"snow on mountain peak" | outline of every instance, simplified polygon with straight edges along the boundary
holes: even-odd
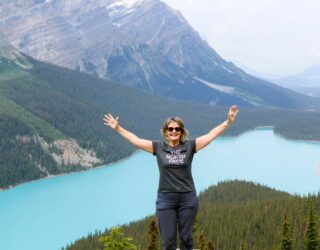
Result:
[[[107,7],[108,9],[112,9],[116,8],[117,9],[121,8],[121,9],[125,8],[126,9],[130,9],[143,2],[143,0],[108,0],[107,3]]]
[[[134,6],[143,2],[143,0],[121,0],[121,1],[124,5],[125,7],[130,8],[134,7]]]
[[[137,6],[141,4],[144,0],[108,0],[106,8],[108,13],[110,17],[113,21],[114,25],[119,26],[121,25],[116,22],[116,21],[118,17],[128,14],[135,11]]]

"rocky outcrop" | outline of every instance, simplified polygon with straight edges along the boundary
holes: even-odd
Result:
[[[3,34],[0,33],[0,63],[4,60],[10,61],[10,63],[14,64],[21,68],[25,69],[29,69],[32,68],[32,64],[28,61],[26,57],[17,51],[12,45],[8,43],[6,38],[5,38]]]
[[[42,149],[54,159],[58,166],[79,166],[85,168],[91,168],[103,162],[99,159],[98,159],[94,150],[90,150],[81,148],[77,142],[73,139],[56,140],[50,143],[46,142],[43,138],[37,135],[33,135],[32,137],[28,136],[21,136],[17,135],[15,139],[23,143],[27,143],[31,141],[41,145]],[[41,166],[43,165],[38,164],[39,169],[44,172],[46,172],[49,176],[49,172],[46,170],[46,166]]]
[[[52,152],[52,156],[57,163],[61,166],[62,165],[74,165],[83,167],[87,168],[91,168],[96,165],[103,162],[101,161],[103,160],[98,159],[94,150],[90,150],[81,148],[75,140],[58,140],[56,141],[55,141],[51,144],[49,144],[50,149],[51,148],[57,149],[57,152]]]

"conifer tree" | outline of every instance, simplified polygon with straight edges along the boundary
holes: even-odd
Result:
[[[292,250],[292,242],[290,225],[288,220],[288,216],[286,212],[284,216],[284,221],[282,230],[281,243],[281,250]]]
[[[156,223],[155,219],[152,219],[150,224],[149,226],[148,235],[148,239],[147,250],[159,250],[159,232]]]
[[[104,250],[138,250],[138,248],[131,242],[132,240],[132,238],[126,237],[124,237],[124,233],[122,232],[121,228],[117,227],[113,227],[115,228],[112,228],[109,234],[105,236],[100,237],[99,241],[104,243]]]
[[[197,242],[198,246],[198,247],[200,250],[204,250],[205,248],[205,239],[203,233],[200,233],[198,236]]]
[[[214,248],[211,241],[209,241],[207,242],[207,246],[206,250],[214,250]]]
[[[307,227],[305,235],[305,250],[319,250],[320,248],[319,238],[318,234],[316,218],[314,212],[313,204],[311,203],[309,207],[309,215]]]
[[[196,217],[193,224],[192,233],[194,238],[194,242],[198,242],[198,238],[199,236],[202,232],[201,228],[198,221],[197,217]]]

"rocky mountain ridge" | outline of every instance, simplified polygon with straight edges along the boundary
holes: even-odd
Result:
[[[251,76],[219,56],[192,28],[180,13],[159,0],[141,0],[137,1],[123,0],[78,0],[72,1],[52,0],[48,1],[40,0],[12,0],[8,2],[0,2],[0,32],[4,33],[8,41],[22,52],[37,59],[73,69],[95,74],[102,78],[109,79],[159,95],[212,105],[228,105],[236,103],[240,106],[263,106],[289,108],[311,109],[320,101],[310,99]]]

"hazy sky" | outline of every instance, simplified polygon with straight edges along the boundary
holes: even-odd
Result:
[[[205,40],[224,58],[229,61],[234,61],[242,64],[258,72],[283,76],[297,73],[314,64],[320,64],[320,0],[274,0],[162,0],[172,7],[179,10],[193,28],[200,33],[201,37]]]

